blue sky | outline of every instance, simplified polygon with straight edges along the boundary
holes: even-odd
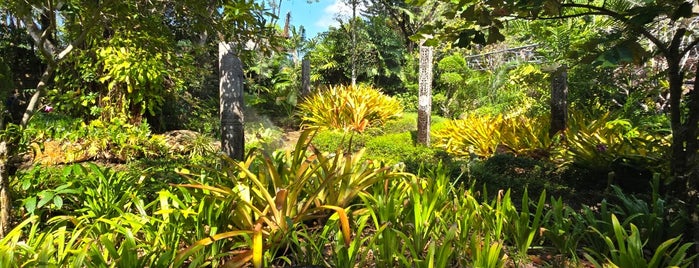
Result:
[[[287,12],[291,10],[291,24],[297,27],[303,25],[306,30],[306,37],[309,39],[315,37],[318,33],[326,31],[331,26],[337,26],[338,24],[335,18],[338,14],[347,18],[351,15],[351,9],[340,0],[325,0],[313,1],[309,4],[307,0],[282,0],[281,5],[280,24],[283,24]]]

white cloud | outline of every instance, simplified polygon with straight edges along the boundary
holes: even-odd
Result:
[[[334,2],[323,9],[323,13],[319,19],[315,23],[316,26],[326,29],[332,26],[336,28],[339,24],[336,18],[340,18],[344,21],[347,21],[352,15],[352,9],[350,5],[341,0],[334,0]],[[364,6],[360,4],[357,11],[364,10]]]

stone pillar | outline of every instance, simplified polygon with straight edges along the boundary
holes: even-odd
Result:
[[[433,75],[432,71],[433,51],[433,47],[420,45],[419,49],[420,53],[419,60],[420,60],[419,67],[419,82],[418,115],[418,121],[417,142],[426,146],[430,146],[430,135],[431,113],[432,96],[431,95],[432,79]]]
[[[310,61],[308,58],[304,57],[302,61],[301,84],[301,96],[304,97],[308,96],[311,92],[310,79]]]
[[[242,61],[236,55],[234,43],[227,43],[221,42],[219,45],[219,63],[220,85],[219,89],[220,97],[221,142],[221,148],[224,153],[230,157],[240,161],[244,160],[244,129],[243,125],[244,121],[243,108],[243,77]]]
[[[551,122],[549,132],[549,136],[552,137],[557,133],[566,129],[567,125],[568,108],[567,101],[568,90],[567,79],[567,65],[562,65],[555,69],[551,74],[551,98],[550,102]]]

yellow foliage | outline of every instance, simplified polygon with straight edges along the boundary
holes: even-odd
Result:
[[[333,86],[325,90],[322,90],[306,99],[303,103],[299,105],[302,118],[305,126],[315,126],[352,131],[362,132],[369,126],[382,125],[389,120],[398,117],[402,114],[402,108],[399,101],[384,94],[370,86],[360,85],[358,86]]]
[[[496,116],[483,116],[469,115],[463,119],[455,120],[447,123],[446,127],[435,133],[435,146],[445,149],[450,153],[459,156],[468,156],[475,155],[479,157],[488,157],[498,152],[505,152],[536,157],[548,157],[555,141],[549,137],[548,128],[549,118],[543,117],[533,119],[523,116],[518,116],[506,118],[500,115]]]

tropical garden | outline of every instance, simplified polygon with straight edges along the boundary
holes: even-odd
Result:
[[[279,14],[284,1],[170,1],[1,0],[0,5],[0,200],[0,267],[622,267],[699,267],[699,14],[698,2],[681,0],[627,1],[540,0],[536,1],[347,0],[354,14],[313,38],[307,38],[304,27],[292,26],[293,14]]]

